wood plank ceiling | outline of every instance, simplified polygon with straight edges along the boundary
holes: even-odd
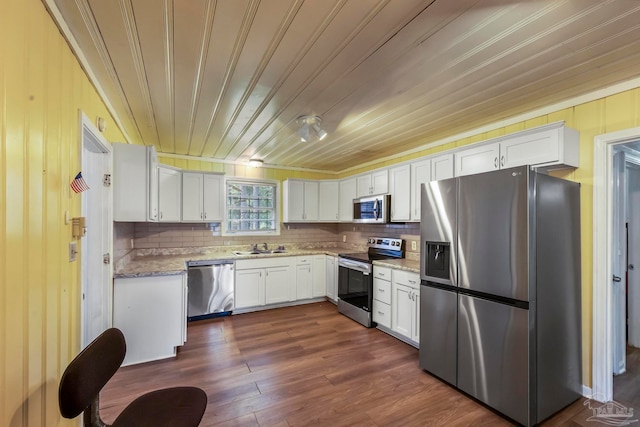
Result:
[[[72,32],[130,138],[156,145],[159,152],[243,162],[254,156],[272,165],[337,171],[420,146],[439,139],[640,76],[640,1],[622,0],[270,0],[53,0]],[[328,137],[321,141],[300,142],[295,118],[308,114],[320,116]]]

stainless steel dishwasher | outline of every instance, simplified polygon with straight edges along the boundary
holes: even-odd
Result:
[[[222,315],[231,314],[234,307],[234,262],[229,260],[222,260],[218,261],[195,261],[187,263],[188,269],[188,305],[187,316],[189,321]]]

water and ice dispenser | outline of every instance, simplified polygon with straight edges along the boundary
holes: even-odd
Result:
[[[449,242],[426,242],[426,257],[424,269],[426,276],[447,280],[451,280],[450,273],[450,266],[451,246]]]

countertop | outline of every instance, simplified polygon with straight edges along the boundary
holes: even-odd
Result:
[[[208,260],[231,260],[231,261],[271,257],[289,257],[294,256],[317,255],[323,254],[336,256],[340,253],[344,253],[346,249],[338,248],[321,248],[319,249],[296,249],[288,250],[284,253],[261,254],[237,256],[233,254],[231,250],[223,250],[204,253],[169,255],[153,255],[137,256],[120,268],[114,274],[114,278],[153,276],[174,275],[184,274],[187,270],[187,262],[191,261]]]
[[[377,265],[416,273],[420,273],[420,261],[404,258],[400,259],[377,260],[373,261],[374,266]]]

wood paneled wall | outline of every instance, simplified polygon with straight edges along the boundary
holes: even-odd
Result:
[[[70,359],[78,353],[80,342],[80,268],[79,261],[68,262],[68,243],[72,241],[70,225],[65,225],[65,212],[78,217],[81,211],[80,196],[70,191],[69,184],[79,169],[80,136],[79,111],[83,111],[92,121],[99,116],[107,118],[108,126],[105,135],[109,141],[124,140],[100,98],[43,5],[39,0],[1,0],[0,5],[0,394],[0,426],[30,426],[77,425],[77,421],[60,420],[57,401],[57,389],[60,376]]]

